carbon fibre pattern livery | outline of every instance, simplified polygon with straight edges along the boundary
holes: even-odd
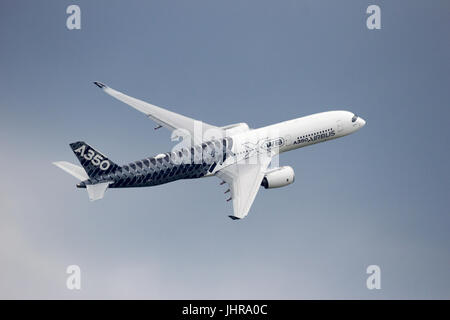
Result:
[[[82,141],[69,144],[72,150],[85,170],[87,174],[90,178],[94,178],[98,176],[110,174],[121,167],[111,161],[105,156]]]
[[[213,172],[218,163],[221,163],[226,160],[227,156],[231,151],[232,141],[229,137],[220,141],[218,140],[209,141],[190,149],[183,148],[174,152],[170,152],[132,162],[122,166],[118,166],[105,157],[103,158],[111,162],[111,167],[103,171],[90,162],[76,150],[88,145],[83,142],[78,142],[70,145],[88,174],[89,179],[78,184],[78,187],[106,182],[110,182],[109,188],[148,187],[163,184],[177,180],[199,178]]]

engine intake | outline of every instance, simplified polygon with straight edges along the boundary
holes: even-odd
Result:
[[[289,166],[285,166],[277,168],[267,171],[261,183],[262,186],[266,189],[283,187],[293,183],[295,179],[295,174],[293,168]]]

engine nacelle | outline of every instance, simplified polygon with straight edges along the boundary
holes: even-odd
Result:
[[[285,166],[277,168],[267,171],[262,181],[261,185],[266,189],[271,188],[277,188],[285,186],[293,183],[295,179],[295,174],[293,168],[289,166]]]
[[[239,133],[245,132],[250,130],[248,125],[245,123],[236,123],[238,124],[233,124],[222,127],[220,128],[226,131],[227,136],[233,135]]]

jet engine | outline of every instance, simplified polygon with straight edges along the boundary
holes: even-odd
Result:
[[[261,184],[265,189],[272,188],[277,188],[285,186],[293,183],[295,179],[295,174],[293,168],[289,166],[284,166],[278,168],[272,169],[266,172]]]
[[[248,125],[245,123],[236,123],[238,124],[233,124],[222,127],[220,128],[224,130],[225,130],[227,136],[236,135],[234,134],[245,132],[250,130]]]

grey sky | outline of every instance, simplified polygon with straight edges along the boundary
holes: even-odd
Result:
[[[275,299],[346,298],[450,298],[449,132],[450,80],[450,3],[446,1],[22,1],[2,1],[0,5],[0,137],[2,182],[0,186],[0,298],[271,298]],[[217,178],[183,181],[152,188],[108,191],[104,199],[90,204],[86,192],[75,188],[76,180],[50,163],[61,159],[77,163],[68,143],[83,139],[119,164],[172,149],[169,131],[153,131],[154,123],[129,107],[109,97],[91,83],[95,80],[157,105],[219,126],[245,121],[253,128],[318,112],[339,109],[354,111],[368,121],[357,134],[281,155],[280,164],[294,167],[297,182],[277,190],[260,190],[248,218],[235,223],[226,216],[232,212]],[[371,4],[381,5],[383,29],[370,32],[366,27],[366,7]],[[65,287],[67,265],[78,264],[82,271],[82,291],[69,291]],[[382,272],[382,290],[368,290],[365,285],[367,265],[378,264]],[[66,30],[66,7],[78,3],[82,12],[82,30]]]

